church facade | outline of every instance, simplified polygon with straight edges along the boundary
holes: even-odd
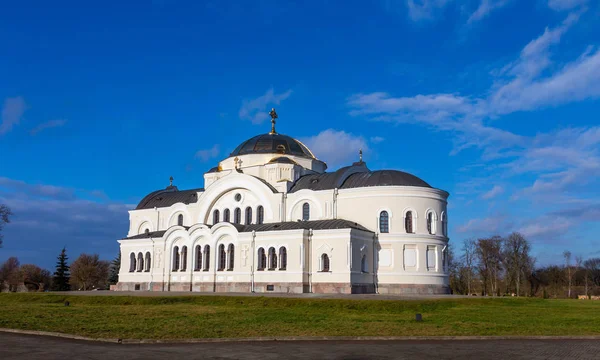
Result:
[[[299,141],[275,131],[276,112],[272,110],[272,132],[256,136],[242,143],[225,159],[204,175],[205,187],[181,191],[171,183],[168,187],[148,194],[130,214],[129,235],[119,241],[122,258],[117,290],[223,292],[347,293],[416,294],[448,294],[448,237],[447,192],[434,188],[414,175],[394,170],[371,171],[362,160],[332,172],[326,172],[327,166]]]

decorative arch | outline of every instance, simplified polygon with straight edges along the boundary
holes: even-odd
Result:
[[[310,220],[316,220],[324,218],[324,211],[323,207],[321,203],[318,199],[307,192],[307,190],[303,190],[297,193],[302,195],[297,200],[293,202],[289,208],[287,215],[287,221],[291,221],[302,220],[303,210],[304,203],[308,203],[310,208]],[[306,195],[302,193],[306,191]]]
[[[148,220],[143,220],[138,227],[137,232],[137,234],[140,234],[145,233],[146,229],[150,230],[148,231],[153,231],[154,228],[152,222]]]
[[[177,208],[170,214],[168,222],[169,227],[174,226],[184,226],[179,224],[180,215],[184,216],[183,217],[183,224],[191,225],[192,224],[192,220],[187,212],[187,208],[185,208],[185,205],[181,204],[176,204],[178,205],[173,205]]]
[[[256,177],[241,173],[233,172],[214,182],[202,195],[202,201],[199,210],[199,214],[198,223],[207,223],[208,218],[211,214],[211,210],[219,199],[229,193],[238,190],[245,190],[251,192],[257,199],[258,203],[263,204],[266,219],[274,219],[274,210],[270,205],[273,201],[273,196],[281,196],[263,182]],[[244,183],[244,187],[239,185]]]

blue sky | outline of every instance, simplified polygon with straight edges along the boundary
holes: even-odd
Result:
[[[0,261],[12,256],[50,268],[63,245],[74,259],[80,252],[96,252],[108,260],[118,253],[117,239],[127,234],[128,212],[145,194],[166,186],[171,175],[180,189],[204,186],[202,175],[245,139],[270,129],[266,113],[275,106],[279,114],[278,131],[304,140],[332,171],[357,159],[360,147],[370,168],[406,170],[451,193],[449,205],[450,236],[456,247],[466,238],[521,231],[530,239],[539,264],[559,262],[565,249],[585,258],[600,254],[600,99],[600,3],[592,0],[557,0],[287,1],[194,2],[159,0],[96,3],[20,1],[0,5],[0,203],[8,204],[16,215],[6,229]]]

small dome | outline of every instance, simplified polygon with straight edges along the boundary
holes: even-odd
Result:
[[[251,154],[261,154],[265,153],[284,154],[305,157],[315,159],[315,157],[311,151],[303,144],[301,142],[286,135],[278,134],[262,134],[254,137],[240,144],[229,156],[237,156]]]

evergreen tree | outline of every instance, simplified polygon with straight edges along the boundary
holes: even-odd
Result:
[[[70,291],[70,286],[69,282],[70,278],[70,269],[67,263],[68,257],[66,254],[66,248],[63,248],[60,254],[57,259],[56,271],[55,271],[53,279],[52,290],[57,291]]]
[[[109,277],[109,283],[110,285],[114,285],[118,283],[118,275],[120,270],[121,260],[121,255],[120,251],[118,255],[111,263]]]

